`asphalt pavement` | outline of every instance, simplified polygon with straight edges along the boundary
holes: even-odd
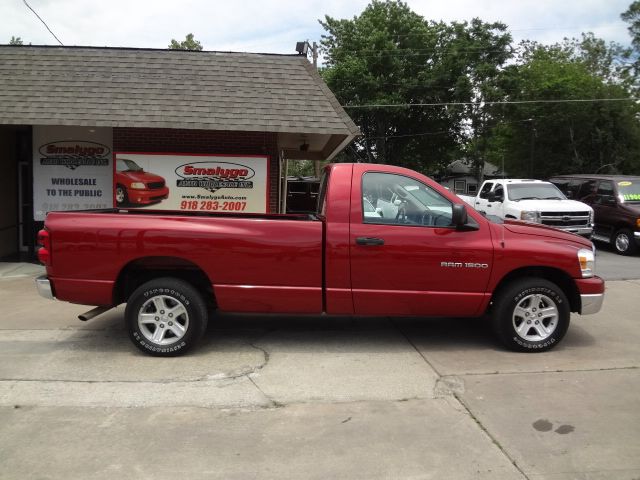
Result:
[[[200,347],[190,355],[176,358],[155,358],[143,355],[130,343],[124,330],[122,306],[84,324],[75,317],[89,308],[38,298],[33,282],[38,266],[0,264],[0,423],[0,479],[151,478],[290,479],[640,479],[640,332],[637,313],[640,290],[640,257],[625,258],[599,250],[597,269],[606,276],[623,275],[627,280],[608,280],[604,308],[598,315],[574,316],[567,336],[557,348],[547,353],[521,354],[505,351],[494,339],[486,322],[480,319],[417,319],[340,317],[220,316],[212,322]]]

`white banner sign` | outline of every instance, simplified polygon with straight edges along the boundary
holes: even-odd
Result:
[[[55,126],[33,126],[33,174],[34,220],[43,221],[47,212],[59,210],[76,210],[112,208],[113,204],[112,190],[113,180],[112,151],[112,130],[107,128],[70,127]]]
[[[263,213],[268,212],[268,184],[269,156],[235,156],[213,155],[147,154],[116,152],[114,180],[115,202],[119,208],[134,208],[147,207],[157,210]]]

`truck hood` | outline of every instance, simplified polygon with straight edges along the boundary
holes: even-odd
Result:
[[[566,200],[546,200],[533,199],[529,200],[514,201],[513,204],[518,206],[521,210],[526,211],[564,212],[592,211],[592,208],[588,205],[579,201],[564,199]]]
[[[622,205],[634,214],[639,215],[640,215],[640,203],[632,203],[626,202]]]
[[[503,227],[510,232],[517,234],[528,235],[534,235],[572,243],[577,244],[585,248],[592,249],[592,241],[578,235],[566,232],[550,227],[544,225],[507,219],[504,223]]]

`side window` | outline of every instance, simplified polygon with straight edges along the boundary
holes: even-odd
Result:
[[[325,171],[322,175],[320,182],[319,189],[319,194],[317,200],[316,213],[320,215],[326,215],[326,201],[328,182],[329,176],[328,172]]]
[[[569,188],[570,181],[566,179],[558,179],[552,178],[548,180],[550,181],[549,182],[553,183],[561,192],[567,196],[568,196]]]
[[[443,227],[451,225],[452,215],[452,204],[440,194],[426,185],[414,179],[401,175],[382,173],[367,173],[363,176],[362,183],[363,197],[362,201],[363,223],[401,225]]]
[[[615,193],[614,192],[613,182],[609,181],[601,181],[598,186],[597,190],[597,194],[600,195],[611,196]]]
[[[573,199],[578,198],[579,192],[580,187],[582,183],[582,181],[578,180],[571,180],[568,185],[567,190],[566,192],[562,192],[569,198]]]
[[[487,199],[487,196],[488,194],[491,190],[493,186],[493,182],[488,182],[484,184],[480,192],[480,198]]]
[[[614,192],[614,186],[612,181],[600,181],[597,188],[596,192],[595,203],[602,204],[610,204],[615,201]]]
[[[496,201],[504,201],[504,187],[501,185],[497,185],[494,192]]]
[[[586,180],[580,185],[576,199],[579,200],[590,195],[594,193],[596,182],[595,180]]]

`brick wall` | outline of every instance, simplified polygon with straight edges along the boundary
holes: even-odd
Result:
[[[225,154],[268,155],[270,159],[269,185],[270,211],[277,212],[277,204],[279,180],[279,168],[277,144],[277,134],[260,132],[234,132],[202,130],[159,129],[155,128],[113,128],[113,151],[142,152]]]

